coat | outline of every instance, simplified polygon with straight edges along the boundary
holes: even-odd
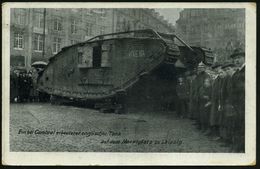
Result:
[[[219,126],[220,124],[220,114],[219,110],[220,98],[220,94],[221,84],[222,80],[220,76],[217,76],[213,81],[212,87],[211,98],[212,105],[211,107],[209,120],[210,126]]]

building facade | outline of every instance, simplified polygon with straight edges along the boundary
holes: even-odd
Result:
[[[240,47],[244,49],[245,45],[245,9],[224,9],[226,8],[218,9],[206,9],[185,9],[180,12],[180,16],[176,23],[176,33],[179,35],[191,45],[197,45],[205,47],[210,48],[214,51],[216,55],[218,60],[223,61],[227,59],[228,55],[233,52],[234,48]]]
[[[49,58],[60,51],[62,47],[68,46],[83,41],[96,35],[109,32],[109,25],[107,20],[104,16],[102,11],[98,9],[94,10],[88,9],[53,9],[49,8],[45,9],[28,8],[24,9],[11,9],[11,30],[10,28],[11,62],[11,66],[20,66],[29,68],[31,64],[36,61],[48,61]]]
[[[160,32],[167,33],[174,33],[175,30],[172,24],[165,20],[163,16],[162,16],[157,12],[153,9],[143,8],[116,8],[118,9],[113,9],[109,11],[109,15],[108,16],[112,22],[111,32],[119,32],[132,30],[149,29],[153,29]]]
[[[62,8],[64,9],[49,8],[45,9],[41,8],[13,8],[11,11],[11,16],[10,43],[11,47],[10,52],[11,66],[20,66],[29,69],[31,64],[36,61],[48,61],[49,58],[59,52],[63,47],[84,41],[94,36],[102,34],[122,31],[152,28],[167,33],[174,31],[173,26],[163,19],[163,17],[151,9],[99,9],[101,8],[93,9],[84,8],[80,9],[70,9]]]

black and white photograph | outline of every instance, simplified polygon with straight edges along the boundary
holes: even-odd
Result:
[[[89,3],[73,4],[46,3],[40,4],[10,3],[5,6],[8,12],[3,16],[4,24],[3,31],[6,31],[6,39],[2,39],[5,48],[3,62],[8,66],[3,67],[4,76],[8,81],[2,90],[5,95],[5,102],[7,107],[3,109],[3,141],[7,164],[31,164],[28,160],[20,160],[9,155],[17,153],[21,159],[25,157],[18,153],[40,153],[45,153],[43,158],[50,159],[50,164],[62,165],[61,161],[54,161],[53,153],[80,154],[96,153],[105,155],[103,162],[88,161],[87,164],[160,164],[160,154],[166,154],[168,160],[162,160],[169,164],[204,163],[195,160],[196,156],[208,154],[206,164],[218,164],[217,159],[223,157],[223,163],[228,164],[227,158],[233,156],[237,159],[228,161],[232,164],[254,165],[255,137],[255,75],[256,46],[255,37],[255,6],[249,3],[209,4],[169,4],[129,3],[118,6],[112,3],[106,5]],[[141,162],[137,158],[120,160],[125,155],[138,154],[148,158]],[[116,155],[115,160],[109,162],[107,154]],[[186,159],[175,163],[179,153]],[[157,160],[148,157],[156,153]],[[64,163],[73,164],[72,158]],[[41,164],[42,159],[31,163]],[[77,155],[76,160],[85,161]],[[253,16],[248,21],[247,15]],[[173,160],[169,155],[175,155]]]

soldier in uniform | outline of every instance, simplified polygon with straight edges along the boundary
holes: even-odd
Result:
[[[206,71],[206,66],[205,64],[201,62],[198,66],[197,71],[197,75],[195,79],[194,90],[195,90],[194,93],[195,97],[194,108],[194,112],[195,120],[197,121],[198,129],[201,129],[201,116],[200,118],[201,114],[200,109],[201,105],[199,96],[199,92],[200,88],[204,85],[204,81],[206,78],[210,78],[208,73]]]

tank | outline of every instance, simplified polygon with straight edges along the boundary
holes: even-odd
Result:
[[[106,109],[120,110],[124,111],[126,105],[142,106],[148,103],[158,102],[158,98],[162,104],[168,104],[169,100],[173,100],[175,88],[176,75],[185,71],[195,68],[199,62],[203,61],[206,64],[211,64],[213,60],[211,51],[203,48],[190,46],[174,34],[166,34],[157,32],[151,29],[141,30],[100,35],[83,42],[71,46],[65,47],[58,53],[49,59],[49,63],[38,79],[38,89],[51,95],[52,100],[57,101],[57,98],[94,106],[95,108]]]

